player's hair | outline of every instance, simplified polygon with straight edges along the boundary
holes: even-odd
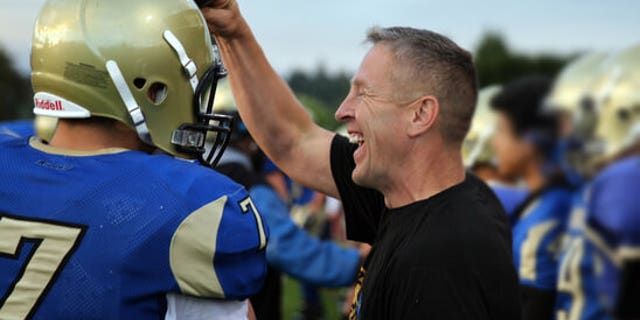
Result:
[[[543,104],[552,84],[552,80],[544,76],[527,76],[513,81],[504,85],[502,89],[490,102],[492,109],[502,113],[507,117],[513,128],[516,135],[523,137],[534,143],[541,151],[549,151],[553,144],[557,139],[559,128],[558,120],[556,115],[544,111]]]
[[[401,68],[402,76],[396,72],[393,76],[397,77],[400,83],[404,84],[410,81],[419,85],[420,94],[428,93],[436,97],[440,105],[440,112],[439,127],[444,139],[451,142],[460,143],[468,131],[475,107],[477,96],[477,82],[476,73],[471,54],[460,47],[450,39],[433,31],[402,27],[393,27],[387,28],[373,27],[368,31],[367,40],[374,44],[384,43],[388,45],[395,57],[395,61]]]

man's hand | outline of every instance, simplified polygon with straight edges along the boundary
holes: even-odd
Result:
[[[239,7],[236,1],[232,0],[206,0],[198,2],[209,27],[210,33],[218,37],[227,38],[231,38],[242,35],[244,31],[248,30],[248,27],[240,14]]]

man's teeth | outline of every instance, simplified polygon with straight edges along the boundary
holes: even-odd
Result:
[[[357,144],[362,143],[364,142],[364,138],[362,136],[354,135],[350,135],[349,138],[349,142],[353,144]]]

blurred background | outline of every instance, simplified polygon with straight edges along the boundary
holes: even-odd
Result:
[[[303,102],[311,109],[318,123],[333,130],[337,125],[333,119],[333,113],[348,90],[349,81],[368,47],[363,42],[366,30],[373,25],[383,26],[402,25],[429,29],[447,35],[463,47],[474,53],[479,73],[481,87],[496,83],[503,83],[522,75],[534,73],[554,76],[566,62],[584,52],[618,50],[639,40],[637,32],[640,28],[640,2],[631,0],[619,0],[607,2],[593,0],[577,1],[520,1],[494,0],[482,1],[382,0],[348,1],[331,0],[319,2],[284,0],[264,1],[240,0],[241,8],[274,67],[285,77]],[[0,112],[0,121],[31,117],[31,91],[28,77],[31,34],[34,20],[44,0],[0,0]]]

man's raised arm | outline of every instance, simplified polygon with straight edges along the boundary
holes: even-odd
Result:
[[[302,184],[334,197],[339,197],[332,175],[330,164],[330,146],[334,134],[316,125],[293,94],[288,86],[271,67],[248,25],[240,13],[237,2],[233,0],[213,0],[208,2],[202,10],[211,32],[215,36],[225,65],[229,72],[229,80],[240,115],[257,143],[274,162],[286,173],[295,180]]]

